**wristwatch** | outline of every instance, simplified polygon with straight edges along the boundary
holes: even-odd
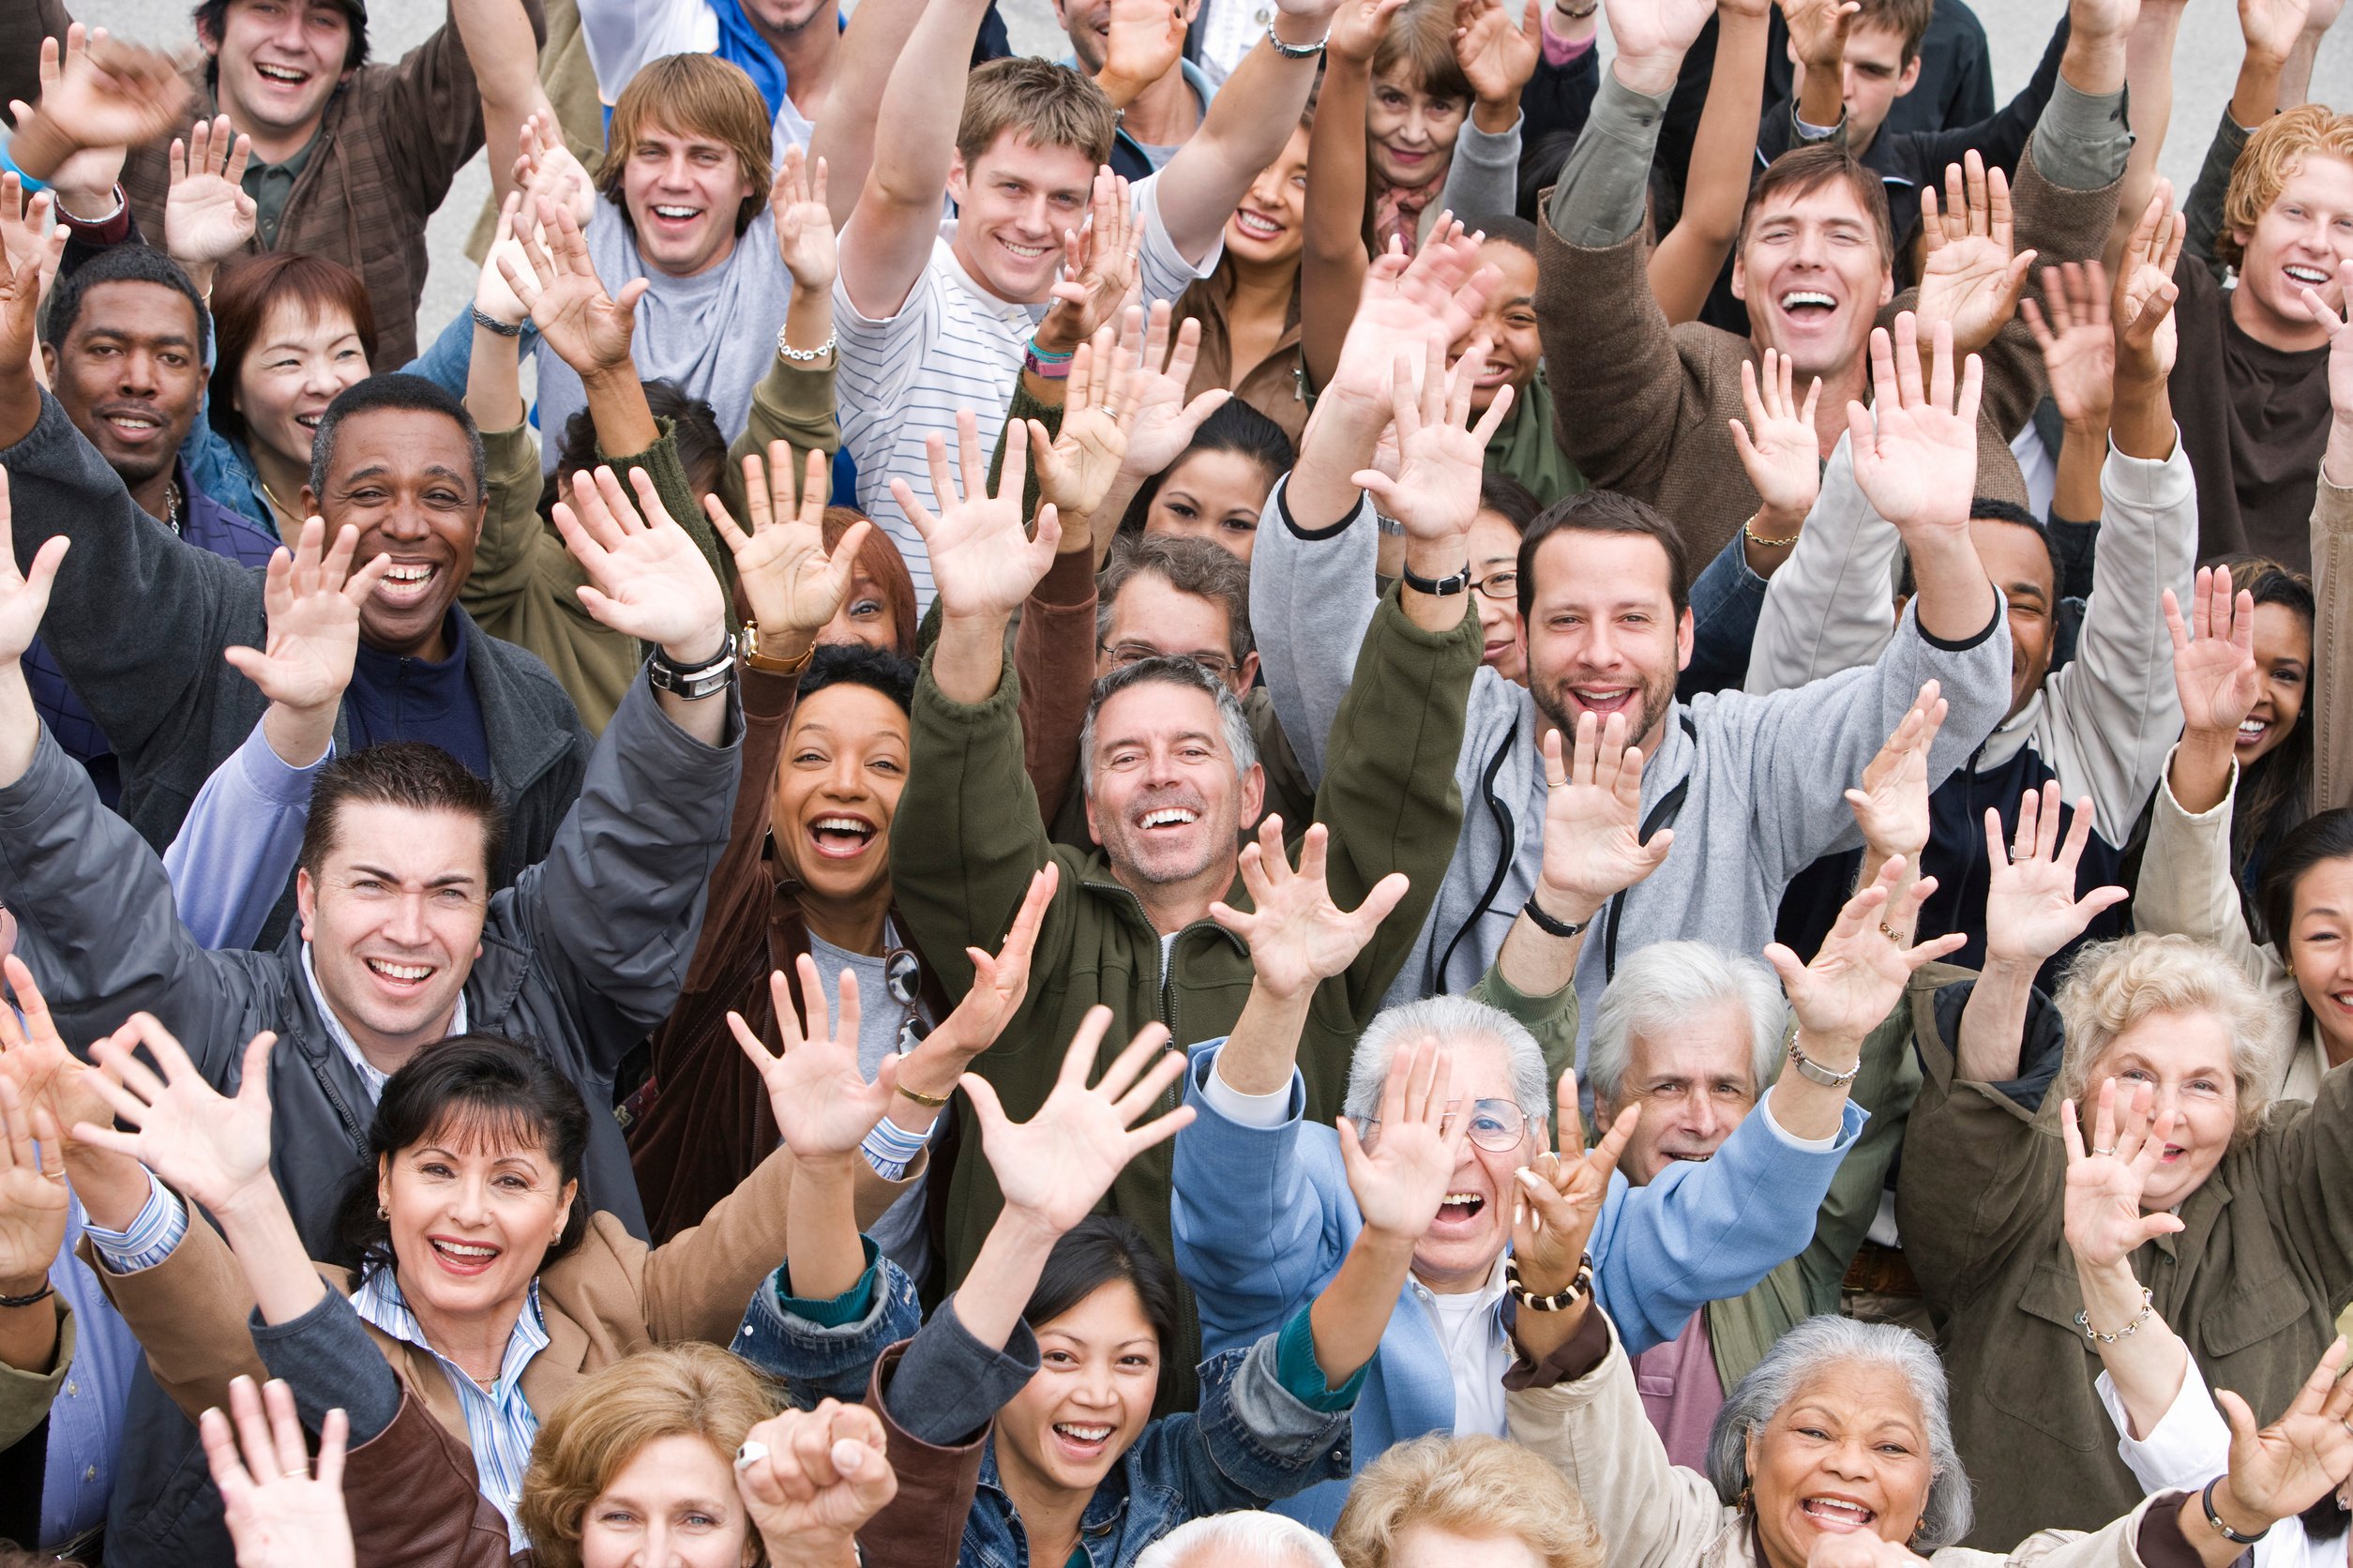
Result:
[[[813,657],[816,647],[814,641],[797,656],[789,658],[762,651],[760,644],[760,632],[756,623],[747,622],[738,635],[736,652],[746,668],[762,672],[784,675],[797,675],[807,669]]]
[[[736,659],[732,645],[723,641],[719,654],[700,665],[680,666],[657,647],[648,661],[648,678],[655,688],[691,702],[725,692],[732,682]]]
[[[1834,1071],[1814,1062],[1803,1054],[1793,1034],[1787,1048],[1787,1060],[1802,1076],[1825,1088],[1841,1089],[1848,1087],[1860,1072],[1860,1062],[1842,1072]]]

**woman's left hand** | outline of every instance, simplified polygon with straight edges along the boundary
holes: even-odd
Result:
[[[2246,1535],[2297,1515],[2334,1490],[2353,1470],[2353,1384],[2341,1378],[2349,1352],[2345,1337],[2338,1336],[2278,1421],[2259,1430],[2246,1402],[2231,1391],[2217,1389],[2215,1395],[2231,1428],[2228,1472],[2214,1493],[2215,1505],[2226,1523]]]
[[[846,969],[839,977],[839,1018],[831,1018],[814,959],[805,953],[795,964],[809,1011],[806,1033],[788,980],[781,971],[772,973],[770,987],[784,1055],[772,1055],[740,1013],[730,1011],[726,1021],[762,1078],[785,1144],[803,1161],[852,1155],[888,1110],[897,1081],[899,1059],[897,1053],[884,1057],[872,1082],[866,1080],[858,1062],[861,1013],[856,976]]]
[[[938,1086],[930,1091],[941,1095],[952,1091],[958,1077],[992,1045],[1025,1000],[1036,941],[1059,882],[1059,864],[1049,860],[1035,873],[1000,950],[993,957],[978,946],[965,950],[973,969],[973,980],[957,1007],[900,1063],[900,1077],[913,1087]]]

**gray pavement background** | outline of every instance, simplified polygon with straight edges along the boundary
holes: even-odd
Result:
[[[2230,92],[2240,52],[2235,12],[2228,0],[2191,0],[2175,56],[2176,98],[2171,128],[2160,168],[2186,189]],[[475,279],[461,251],[489,191],[486,165],[479,157],[462,174],[429,232],[433,265],[420,318],[428,335],[448,320],[471,295]],[[2063,8],[2059,0],[1971,0],[1992,40],[1998,98],[2006,97],[2029,78]],[[79,0],[74,11],[83,21],[158,42],[193,38],[189,19],[192,0]],[[405,50],[440,23],[445,9],[433,0],[375,0],[371,7],[372,48],[381,58]],[[2325,38],[2313,79],[2313,97],[2342,108],[2353,105],[2353,23],[2345,23]],[[1066,52],[1048,0],[1001,0],[1016,48],[1059,58]]]

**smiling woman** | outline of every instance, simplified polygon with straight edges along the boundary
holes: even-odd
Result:
[[[367,377],[377,350],[377,324],[366,287],[357,275],[329,259],[298,253],[266,251],[230,262],[217,275],[212,304],[218,350],[208,405],[209,429],[216,438],[195,463],[199,486],[234,501],[251,496],[250,514],[267,520],[286,537],[299,532],[315,431],[328,406],[340,392]]]

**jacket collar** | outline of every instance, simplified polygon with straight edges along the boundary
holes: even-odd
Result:
[[[1093,1560],[1092,1546],[1114,1536],[1128,1509],[1131,1494],[1131,1468],[1136,1462],[1137,1448],[1133,1444],[1101,1481],[1082,1515],[1079,1530],[1079,1546]],[[1002,1482],[995,1455],[993,1425],[984,1442],[977,1488],[995,1499],[1008,1526],[1018,1517],[1012,1500]],[[1033,1557],[1032,1568],[1059,1568],[1059,1565],[1036,1563]]]
[[[1118,880],[1100,848],[1091,852],[1077,869],[1078,886],[1104,900],[1112,911],[1157,942],[1162,935],[1154,927],[1138,896]],[[1239,954],[1247,957],[1247,944],[1234,933],[1212,919],[1205,918],[1191,923],[1175,934],[1181,939],[1199,931],[1212,931],[1224,939]],[[1254,908],[1238,869],[1223,901],[1229,907],[1245,913]]]

